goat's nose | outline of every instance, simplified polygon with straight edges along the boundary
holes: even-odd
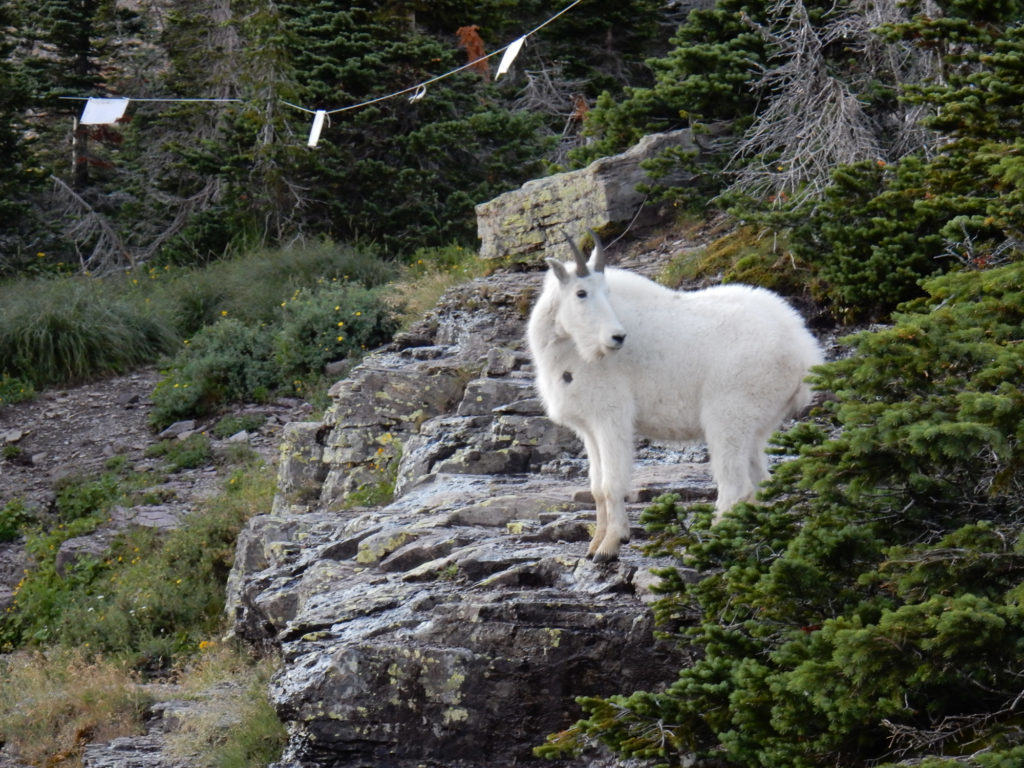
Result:
[[[621,347],[624,343],[626,336],[623,332],[623,334],[613,334],[612,339],[615,343],[616,347]]]

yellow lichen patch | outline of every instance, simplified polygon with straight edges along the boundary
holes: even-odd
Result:
[[[447,726],[468,721],[469,717],[469,713],[467,709],[462,707],[451,707],[442,712],[442,718],[443,724]]]

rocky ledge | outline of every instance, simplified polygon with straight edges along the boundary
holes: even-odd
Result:
[[[534,395],[531,367],[522,342],[525,323],[541,274],[502,272],[452,290],[431,314],[387,348],[372,355],[331,391],[335,401],[322,422],[291,423],[285,430],[278,495],[271,513],[253,519],[241,537],[229,586],[228,612],[234,635],[255,645],[280,650],[284,665],[272,685],[272,698],[291,735],[281,768],[405,767],[494,768],[530,763],[533,747],[580,716],[573,697],[660,688],[671,681],[685,651],[655,638],[650,608],[653,561],[639,554],[640,528],[618,562],[598,567],[584,557],[593,522],[581,445],[572,434],[547,421]],[[652,497],[672,491],[694,500],[714,497],[703,453],[641,446],[632,519]]]

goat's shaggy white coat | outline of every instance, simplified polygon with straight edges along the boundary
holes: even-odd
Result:
[[[597,530],[587,553],[599,562],[614,559],[630,531],[624,504],[632,476],[635,433],[660,441],[706,440],[709,448],[712,474],[718,487],[716,518],[740,501],[752,500],[768,473],[764,449],[771,433],[789,416],[804,408],[810,401],[810,389],[804,381],[810,367],[823,361],[820,347],[797,312],[782,298],[767,290],[741,285],[728,285],[690,292],[670,290],[634,273],[604,266],[599,243],[588,264],[574,246],[576,264],[552,261],[528,325],[528,343],[535,363],[538,389],[550,419],[574,430],[584,443],[589,462],[590,483],[597,510]]]

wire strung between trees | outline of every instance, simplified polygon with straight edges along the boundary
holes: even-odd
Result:
[[[312,109],[281,99],[281,103],[303,112],[315,115],[319,112],[329,115],[336,114],[357,109],[411,93],[425,93],[426,87],[474,66],[506,51],[514,45],[521,45],[522,41],[535,34],[584,1],[575,0],[557,13],[516,39],[504,46],[454,69],[403,89],[357,103],[326,110]],[[130,101],[141,102],[186,103],[199,103],[203,102],[218,103],[243,102],[241,98],[142,98],[122,97]],[[87,100],[97,97],[77,96],[62,96],[58,98],[69,100]]]
[[[422,92],[430,85],[474,66],[504,52],[514,45],[533,35],[556,20],[584,0],[575,0],[557,13],[534,28],[504,46],[445,73],[392,93],[366,100],[358,103],[323,111],[328,115],[354,110],[410,93]],[[310,109],[281,100],[287,105],[311,114],[316,114],[317,110]]]

